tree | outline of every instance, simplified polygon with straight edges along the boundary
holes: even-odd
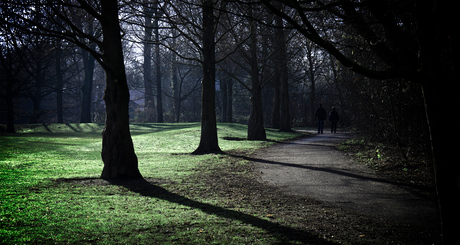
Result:
[[[137,157],[134,152],[134,148],[129,128],[129,90],[127,84],[123,58],[120,29],[118,17],[118,5],[116,0],[101,0],[101,10],[100,19],[103,36],[103,41],[101,47],[104,52],[102,56],[102,64],[106,73],[106,89],[104,99],[106,106],[106,121],[103,133],[103,137],[102,158],[104,162],[104,168],[100,178],[106,179],[119,178],[138,178],[142,177],[138,169],[138,164]]]
[[[27,52],[27,45],[23,45],[17,37],[21,35],[17,33],[15,29],[5,25],[0,29],[3,35],[1,44],[0,45],[1,52],[0,59],[0,96],[3,97],[6,103],[7,115],[6,122],[7,120],[7,126],[6,133],[15,133],[14,121],[15,115],[15,110],[14,99],[19,95],[20,91],[26,87],[28,78],[23,76],[27,73],[25,73],[25,61],[24,57]],[[20,39],[24,41],[24,38]]]
[[[262,99],[261,84],[259,78],[259,71],[257,51],[257,24],[255,20],[250,20],[250,31],[249,46],[250,52],[248,59],[251,67],[250,71],[251,81],[251,113],[249,118],[247,140],[266,140],[266,134],[264,126],[263,112],[262,107]],[[252,9],[249,9],[250,17],[253,17]]]
[[[145,103],[144,101],[145,122],[154,122],[154,100],[152,74],[151,54],[152,48],[152,25],[152,20],[154,13],[154,11],[149,0],[144,0],[143,6],[144,18],[144,32],[143,55],[143,65],[144,85]]]
[[[279,92],[280,114],[280,118],[279,127],[280,131],[284,132],[288,132],[292,131],[290,123],[291,123],[289,108],[289,93],[287,60],[287,56],[285,35],[283,27],[284,26],[282,18],[278,16],[275,16],[275,24],[277,28],[275,30],[275,43],[277,52],[276,59],[276,64],[275,68],[277,72],[277,77],[274,79],[279,79],[278,86],[280,86]]]
[[[162,94],[163,92],[162,87],[161,70],[161,66],[160,61],[161,63],[160,54],[160,49],[159,26],[159,20],[161,15],[160,10],[160,4],[157,0],[156,5],[154,9],[154,20],[153,24],[155,37],[155,73],[157,93],[157,122],[159,123],[163,123],[163,107]]]
[[[101,154],[104,165],[101,177],[105,179],[120,178],[138,178],[142,177],[138,169],[138,165],[129,128],[129,93],[125,71],[121,39],[121,32],[118,13],[118,5],[116,0],[101,0],[99,5],[93,2],[79,1],[73,2],[59,1],[52,5],[34,1],[22,1],[18,3],[9,2],[2,10],[1,23],[10,25],[29,33],[63,39],[72,42],[91,53],[102,66],[106,74],[106,87],[104,97],[106,105],[106,117],[105,126],[103,131],[102,150]],[[88,14],[97,20],[102,31],[102,41],[98,35],[92,35],[74,24],[82,16]],[[93,49],[86,44],[92,42],[97,44],[98,49]],[[40,17],[41,21],[28,17],[36,15]]]
[[[450,106],[458,104],[459,98],[452,87],[459,79],[457,71],[459,64],[454,58],[457,52],[458,32],[455,28],[450,28],[455,19],[453,3],[445,1],[424,0],[408,1],[324,1],[306,2],[298,1],[282,2],[289,11],[282,11],[269,1],[261,1],[275,13],[280,16],[303,35],[327,51],[346,67],[355,72],[368,77],[382,80],[396,78],[402,78],[422,87],[427,119],[430,135],[434,169],[443,230],[443,239],[446,244],[456,244],[460,243],[457,233],[457,223],[460,218],[460,166],[451,161],[456,158],[456,146],[443,137],[444,118],[452,113]],[[357,51],[363,50],[373,57],[373,64],[362,63],[343,52],[338,45],[337,40],[330,39],[318,32],[314,17],[316,13],[320,13],[338,23],[339,28],[345,26],[352,29],[355,36]],[[460,134],[456,131],[450,135],[454,138],[459,138]]]
[[[80,120],[81,123],[92,123],[91,110],[91,102],[92,94],[93,80],[95,61],[94,57],[87,51],[81,48],[83,63],[84,75],[83,84],[81,88],[82,98]]]
[[[215,2],[212,0],[202,0],[202,51],[203,59],[202,63],[203,69],[202,96],[201,134],[198,148],[192,153],[196,154],[217,153],[222,152],[218,144],[217,129],[217,123],[215,111],[215,80],[216,70],[215,63],[216,65],[215,52],[215,32],[216,18],[214,15],[214,6]]]

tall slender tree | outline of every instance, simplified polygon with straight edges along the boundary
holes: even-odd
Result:
[[[144,104],[145,120],[147,122],[154,122],[155,117],[154,110],[155,105],[153,88],[152,69],[152,36],[153,26],[152,19],[154,15],[154,11],[150,0],[144,0],[143,4],[144,22],[143,58],[143,70],[144,88],[145,100]]]
[[[259,70],[257,50],[257,22],[251,19],[250,22],[250,45],[249,43],[250,50],[249,61],[251,69],[250,68],[251,84],[251,113],[249,118],[247,140],[266,140],[266,134],[264,126],[264,122],[262,104],[262,90],[259,75]],[[250,17],[252,17],[252,8],[250,11]]]
[[[286,41],[283,20],[280,16],[275,16],[275,34],[276,58],[276,64],[275,68],[277,72],[277,75],[275,79],[279,79],[279,89],[280,115],[279,130],[283,132],[288,132],[292,131],[291,127],[291,123],[289,103],[289,90],[288,75],[287,58]]]
[[[163,118],[163,99],[162,93],[163,95],[162,83],[161,68],[160,45],[159,22],[161,15],[160,9],[160,5],[159,1],[156,1],[156,5],[154,9],[154,19],[153,26],[155,38],[155,76],[157,96],[157,122],[159,123],[163,123],[164,119]]]

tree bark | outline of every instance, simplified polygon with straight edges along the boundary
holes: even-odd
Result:
[[[202,87],[201,134],[199,146],[192,154],[199,154],[218,153],[222,152],[218,144],[216,115],[215,110],[215,42],[214,38],[215,34],[215,17],[213,11],[213,0],[203,0],[202,4],[203,26],[203,44],[202,48],[203,60],[203,76]]]
[[[232,123],[233,121],[233,83],[232,79],[228,79],[227,82],[227,90],[228,94],[227,99],[227,121],[228,123]]]
[[[144,23],[145,27],[144,32],[144,47],[143,54],[144,60],[143,64],[144,78],[145,100],[144,104],[145,122],[155,122],[155,116],[154,107],[155,107],[152,76],[152,71],[151,54],[152,46],[151,42],[153,29],[152,24],[153,11],[150,5],[150,0],[144,0],[144,14],[145,18]]]
[[[259,77],[258,61],[257,52],[257,35],[256,31],[257,27],[255,21],[251,21],[251,25],[250,48],[250,55],[251,77],[252,88],[251,91],[251,112],[248,124],[248,131],[247,140],[266,140],[266,134],[264,126],[263,112],[262,103],[262,95],[260,82]]]
[[[82,100],[80,120],[81,123],[92,123],[91,108],[91,101],[92,95],[93,79],[95,62],[95,58],[91,55],[87,51],[82,49],[84,70],[84,82],[81,88],[82,94]]]
[[[138,169],[138,163],[129,129],[129,91],[127,83],[124,64],[120,31],[118,16],[118,8],[116,0],[101,0],[101,23],[103,34],[103,41],[102,45],[103,51],[103,61],[106,74],[106,88],[104,98],[106,105],[106,120],[103,132],[102,152],[101,154],[104,164],[101,178],[105,179],[124,178],[140,178],[142,177]]]
[[[440,88],[441,86],[433,84],[432,79],[423,86],[426,113],[430,131],[432,153],[433,155],[433,163],[437,190],[438,200],[441,212],[441,219],[443,230],[443,238],[444,244],[460,244],[460,239],[458,236],[458,222],[460,218],[460,166],[454,159],[458,159],[458,144],[451,142],[456,140],[460,136],[457,130],[451,130],[447,127],[449,123],[445,116],[449,117],[452,112],[452,108],[445,104],[446,98],[452,96],[451,102],[455,105],[459,103],[458,96],[450,87]],[[450,137],[445,137],[447,133]]]
[[[222,102],[222,122],[225,123],[227,122],[227,113],[228,95],[227,82],[229,78],[223,77],[222,77],[220,81],[221,90]]]
[[[6,132],[9,133],[16,133],[14,123],[14,108],[13,97],[11,94],[7,94],[5,97],[6,102],[7,106],[7,127]],[[10,92],[11,90],[7,91]],[[9,81],[8,83],[10,83]]]
[[[280,123],[279,127],[280,131],[284,132],[288,132],[292,131],[291,126],[289,102],[288,78],[287,57],[286,44],[285,35],[283,27],[283,20],[280,16],[275,16],[275,22],[277,27],[275,31],[276,35],[275,39],[278,52],[277,56],[278,60],[277,69],[279,69],[279,75],[280,83],[279,81],[280,89]]]
[[[178,72],[177,55],[174,53],[172,53],[171,66],[171,71],[172,75],[171,77],[172,83],[173,97],[174,105],[173,103],[174,109],[174,114],[175,122],[180,122],[181,106],[182,99],[181,98],[181,85],[179,82],[178,76]],[[173,38],[173,47],[176,47],[176,40],[177,39]],[[174,33],[173,36],[175,36]]]
[[[315,125],[315,109],[318,105],[320,103],[316,103],[316,78],[315,74],[313,57],[313,52],[312,48],[313,44],[311,43],[307,43],[306,45],[308,65],[308,69],[307,71],[309,75],[309,79],[311,83],[310,89],[311,93],[310,98],[310,111],[309,116],[311,117],[311,121],[310,123],[311,125]]]
[[[61,61],[62,51],[60,45],[60,41],[58,41],[58,44],[56,50],[56,55],[55,59],[56,59],[55,63],[56,69],[56,97],[57,117],[57,122],[59,123],[63,123],[63,77],[61,67]]]
[[[272,119],[272,127],[275,129],[280,129],[280,83],[279,76],[277,73],[273,79],[273,89],[274,91],[273,96],[273,100]],[[280,69],[276,68],[274,68],[278,71]]]
[[[454,125],[450,125],[456,116],[456,107],[460,102],[457,90],[453,87],[460,79],[457,72],[460,66],[455,54],[458,54],[458,29],[456,32],[449,28],[451,23],[455,22],[454,5],[443,2],[438,5],[431,1],[417,1],[417,7],[416,11],[420,50],[420,73],[418,79],[422,84],[426,113],[430,132],[430,136],[433,158],[433,163],[439,204],[441,212],[441,219],[443,231],[443,244],[460,244],[460,238],[458,234],[458,222],[460,218],[460,166],[456,160],[458,156],[458,144],[454,143],[460,136],[459,132]]]
[[[163,118],[163,113],[162,92],[162,88],[161,69],[160,60],[161,62],[160,53],[159,28],[160,8],[159,3],[157,0],[157,5],[155,9],[154,29],[155,37],[155,69],[156,77],[157,99],[157,122],[159,123],[163,123],[164,119]]]

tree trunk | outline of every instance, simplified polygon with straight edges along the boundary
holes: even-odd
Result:
[[[144,34],[144,47],[143,54],[144,60],[143,65],[144,77],[145,100],[144,104],[145,122],[154,122],[155,118],[155,114],[154,109],[155,106],[153,90],[151,55],[152,43],[151,45],[152,33],[153,30],[152,25],[152,21],[153,11],[150,5],[149,0],[144,0],[144,14],[145,18],[144,23],[145,27]]]
[[[160,51],[159,30],[159,24],[160,12],[159,14],[160,8],[158,0],[157,2],[157,6],[155,10],[154,30],[155,36],[155,71],[156,75],[157,97],[157,122],[159,123],[163,123],[164,119],[163,118],[162,95],[162,82],[161,78]]]
[[[31,97],[31,99],[33,103],[33,111],[29,121],[30,124],[34,124],[39,123],[42,112],[41,111],[42,91],[43,78],[42,74],[43,72],[41,64],[41,61],[37,60],[36,63],[36,68],[35,68],[33,76],[35,81],[35,86],[34,84],[35,90]]]
[[[84,73],[84,81],[83,85],[81,89],[82,93],[82,100],[80,120],[81,123],[92,123],[91,108],[91,101],[92,95],[93,79],[95,62],[95,58],[91,55],[86,50],[82,50],[83,57]]]
[[[225,123],[227,122],[227,112],[228,96],[228,91],[227,86],[228,82],[226,81],[230,78],[222,77],[220,80],[221,91],[222,101],[222,122]]]
[[[59,123],[63,123],[63,77],[61,67],[61,56],[62,51],[60,45],[56,48],[56,58],[55,56],[56,62],[55,64],[56,68],[56,97],[57,117],[57,122]],[[58,44],[60,44],[60,41],[58,41]]]
[[[116,0],[101,0],[101,23],[103,34],[103,64],[106,74],[106,88],[104,98],[106,105],[106,120],[103,132],[102,152],[101,154],[104,165],[101,178],[105,179],[122,178],[140,178],[142,177],[138,169],[138,162],[135,153],[129,127],[129,91],[126,78],[123,56],[120,29],[118,19],[118,8]]]
[[[420,51],[420,73],[418,78],[422,83],[427,119],[429,126],[435,176],[439,204],[441,212],[441,218],[444,244],[460,244],[458,223],[460,219],[460,165],[457,161],[458,157],[458,146],[455,142],[459,139],[460,134],[455,125],[450,125],[455,120],[457,108],[455,107],[460,103],[457,89],[454,88],[460,79],[458,75],[459,63],[455,54],[458,54],[458,30],[449,28],[455,20],[455,7],[451,4],[444,2],[421,1],[417,1],[417,8],[416,12]]]
[[[174,109],[174,117],[175,122],[180,122],[181,106],[181,84],[179,83],[178,74],[178,70],[177,57],[173,52],[173,56],[171,64],[172,80],[173,97],[174,105],[173,103]],[[175,38],[173,41],[173,45],[175,46]]]
[[[199,146],[193,153],[198,154],[218,153],[222,152],[218,144],[216,115],[215,110],[215,43],[214,39],[215,31],[215,17],[213,11],[213,0],[203,0],[202,4],[203,26],[203,45],[202,49],[203,57],[203,70],[202,93],[201,134]]]
[[[310,101],[310,111],[311,121],[311,125],[315,125],[315,111],[318,103],[316,103],[316,78],[314,69],[313,52],[313,44],[311,43],[307,43],[306,48],[307,48],[307,52],[308,68],[307,73],[308,71],[309,76],[308,76],[311,83],[310,90],[311,90]]]
[[[278,72],[273,79],[273,87],[274,91],[273,96],[273,101],[272,120],[272,127],[275,129],[280,129],[280,85],[279,74]],[[277,68],[274,68],[278,71],[277,72],[280,70]]]
[[[275,31],[276,35],[275,37],[278,53],[277,57],[278,61],[277,69],[279,69],[280,89],[280,131],[284,132],[288,132],[292,131],[291,127],[289,107],[289,102],[288,79],[287,56],[285,35],[283,27],[283,21],[281,17],[275,15],[275,21],[277,27]]]
[[[266,134],[264,126],[263,114],[262,105],[262,95],[260,86],[258,85],[254,88],[255,82],[253,82],[252,94],[251,101],[251,113],[248,124],[248,131],[247,140],[266,140]]]
[[[233,83],[232,79],[228,79],[227,82],[227,90],[228,94],[227,99],[227,122],[232,124],[233,120]]]
[[[458,235],[458,223],[460,219],[460,165],[454,160],[458,158],[458,144],[454,143],[460,136],[458,130],[449,128],[449,118],[452,114],[452,108],[448,105],[458,105],[458,96],[452,88],[448,86],[440,86],[432,80],[424,84],[423,88],[427,118],[429,125],[433,158],[433,163],[439,204],[441,212],[441,218],[443,230],[443,238],[444,244],[460,244],[460,238]],[[451,104],[446,104],[446,100],[451,100]],[[445,99],[449,97],[452,99]]]
[[[264,126],[263,114],[262,101],[262,95],[260,83],[259,78],[258,59],[257,54],[257,35],[256,31],[257,27],[255,21],[251,21],[250,51],[251,81],[252,84],[251,95],[251,112],[248,124],[248,131],[247,140],[266,140],[266,134]]]
[[[9,133],[16,133],[14,125],[14,110],[13,97],[12,93],[10,94],[6,94],[5,98],[7,106],[7,127],[6,132]],[[11,92],[10,88],[8,92]],[[10,83],[10,81],[7,82]]]

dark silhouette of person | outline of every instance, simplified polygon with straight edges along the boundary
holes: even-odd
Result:
[[[325,109],[323,107],[322,102],[319,107],[316,111],[315,113],[315,117],[318,123],[318,133],[323,133],[324,123],[325,118],[326,120],[327,115]]]
[[[329,114],[329,120],[331,124],[331,133],[336,133],[337,128],[337,124],[339,120],[339,116],[338,112],[337,112],[335,107],[332,107],[332,111]]]

